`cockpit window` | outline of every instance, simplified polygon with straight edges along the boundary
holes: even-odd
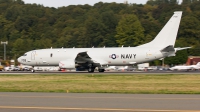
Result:
[[[22,55],[25,56],[27,56],[27,54]]]

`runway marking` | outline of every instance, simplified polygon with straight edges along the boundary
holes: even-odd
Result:
[[[200,110],[161,110],[145,109],[122,109],[106,108],[74,108],[58,107],[31,107],[15,106],[0,106],[0,109],[32,109],[47,110],[79,110],[94,111],[131,111],[146,112],[162,112],[160,111],[165,112],[200,112]]]
[[[81,99],[103,99],[101,98],[110,99],[131,99],[146,100],[200,100],[199,96],[197,99],[197,97],[195,98],[196,97],[192,98],[147,98],[133,97],[86,97],[88,96],[84,97],[69,96],[18,96],[4,95],[0,95],[0,97],[7,97],[22,98],[66,98]]]

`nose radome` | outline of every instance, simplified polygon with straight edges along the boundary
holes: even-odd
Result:
[[[19,63],[21,59],[21,58],[20,56],[17,60]]]

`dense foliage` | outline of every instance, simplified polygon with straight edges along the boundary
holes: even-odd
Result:
[[[68,48],[73,47],[104,47],[102,46],[113,47],[124,45],[125,46],[136,46],[151,41],[170,18],[174,11],[183,11],[183,15],[176,43],[176,47],[192,46],[194,48],[178,52],[176,57],[171,57],[166,59],[164,63],[173,64],[185,63],[188,55],[193,55],[197,56],[200,55],[200,49],[199,51],[200,43],[200,2],[197,0],[183,0],[182,4],[178,4],[177,0],[149,0],[145,5],[137,4],[129,4],[107,3],[100,2],[93,5],[95,6],[85,5],[72,5],[64,7],[55,8],[34,4],[26,4],[21,0],[0,0],[0,41],[8,41],[7,50],[7,59],[16,59],[17,57],[30,50],[37,49],[54,47],[59,48],[64,47]],[[0,47],[0,58],[3,59],[3,44]],[[159,64],[158,61],[155,61],[155,64]]]

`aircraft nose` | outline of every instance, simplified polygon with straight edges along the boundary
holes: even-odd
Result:
[[[17,61],[21,63],[21,58],[20,56],[17,60]]]

